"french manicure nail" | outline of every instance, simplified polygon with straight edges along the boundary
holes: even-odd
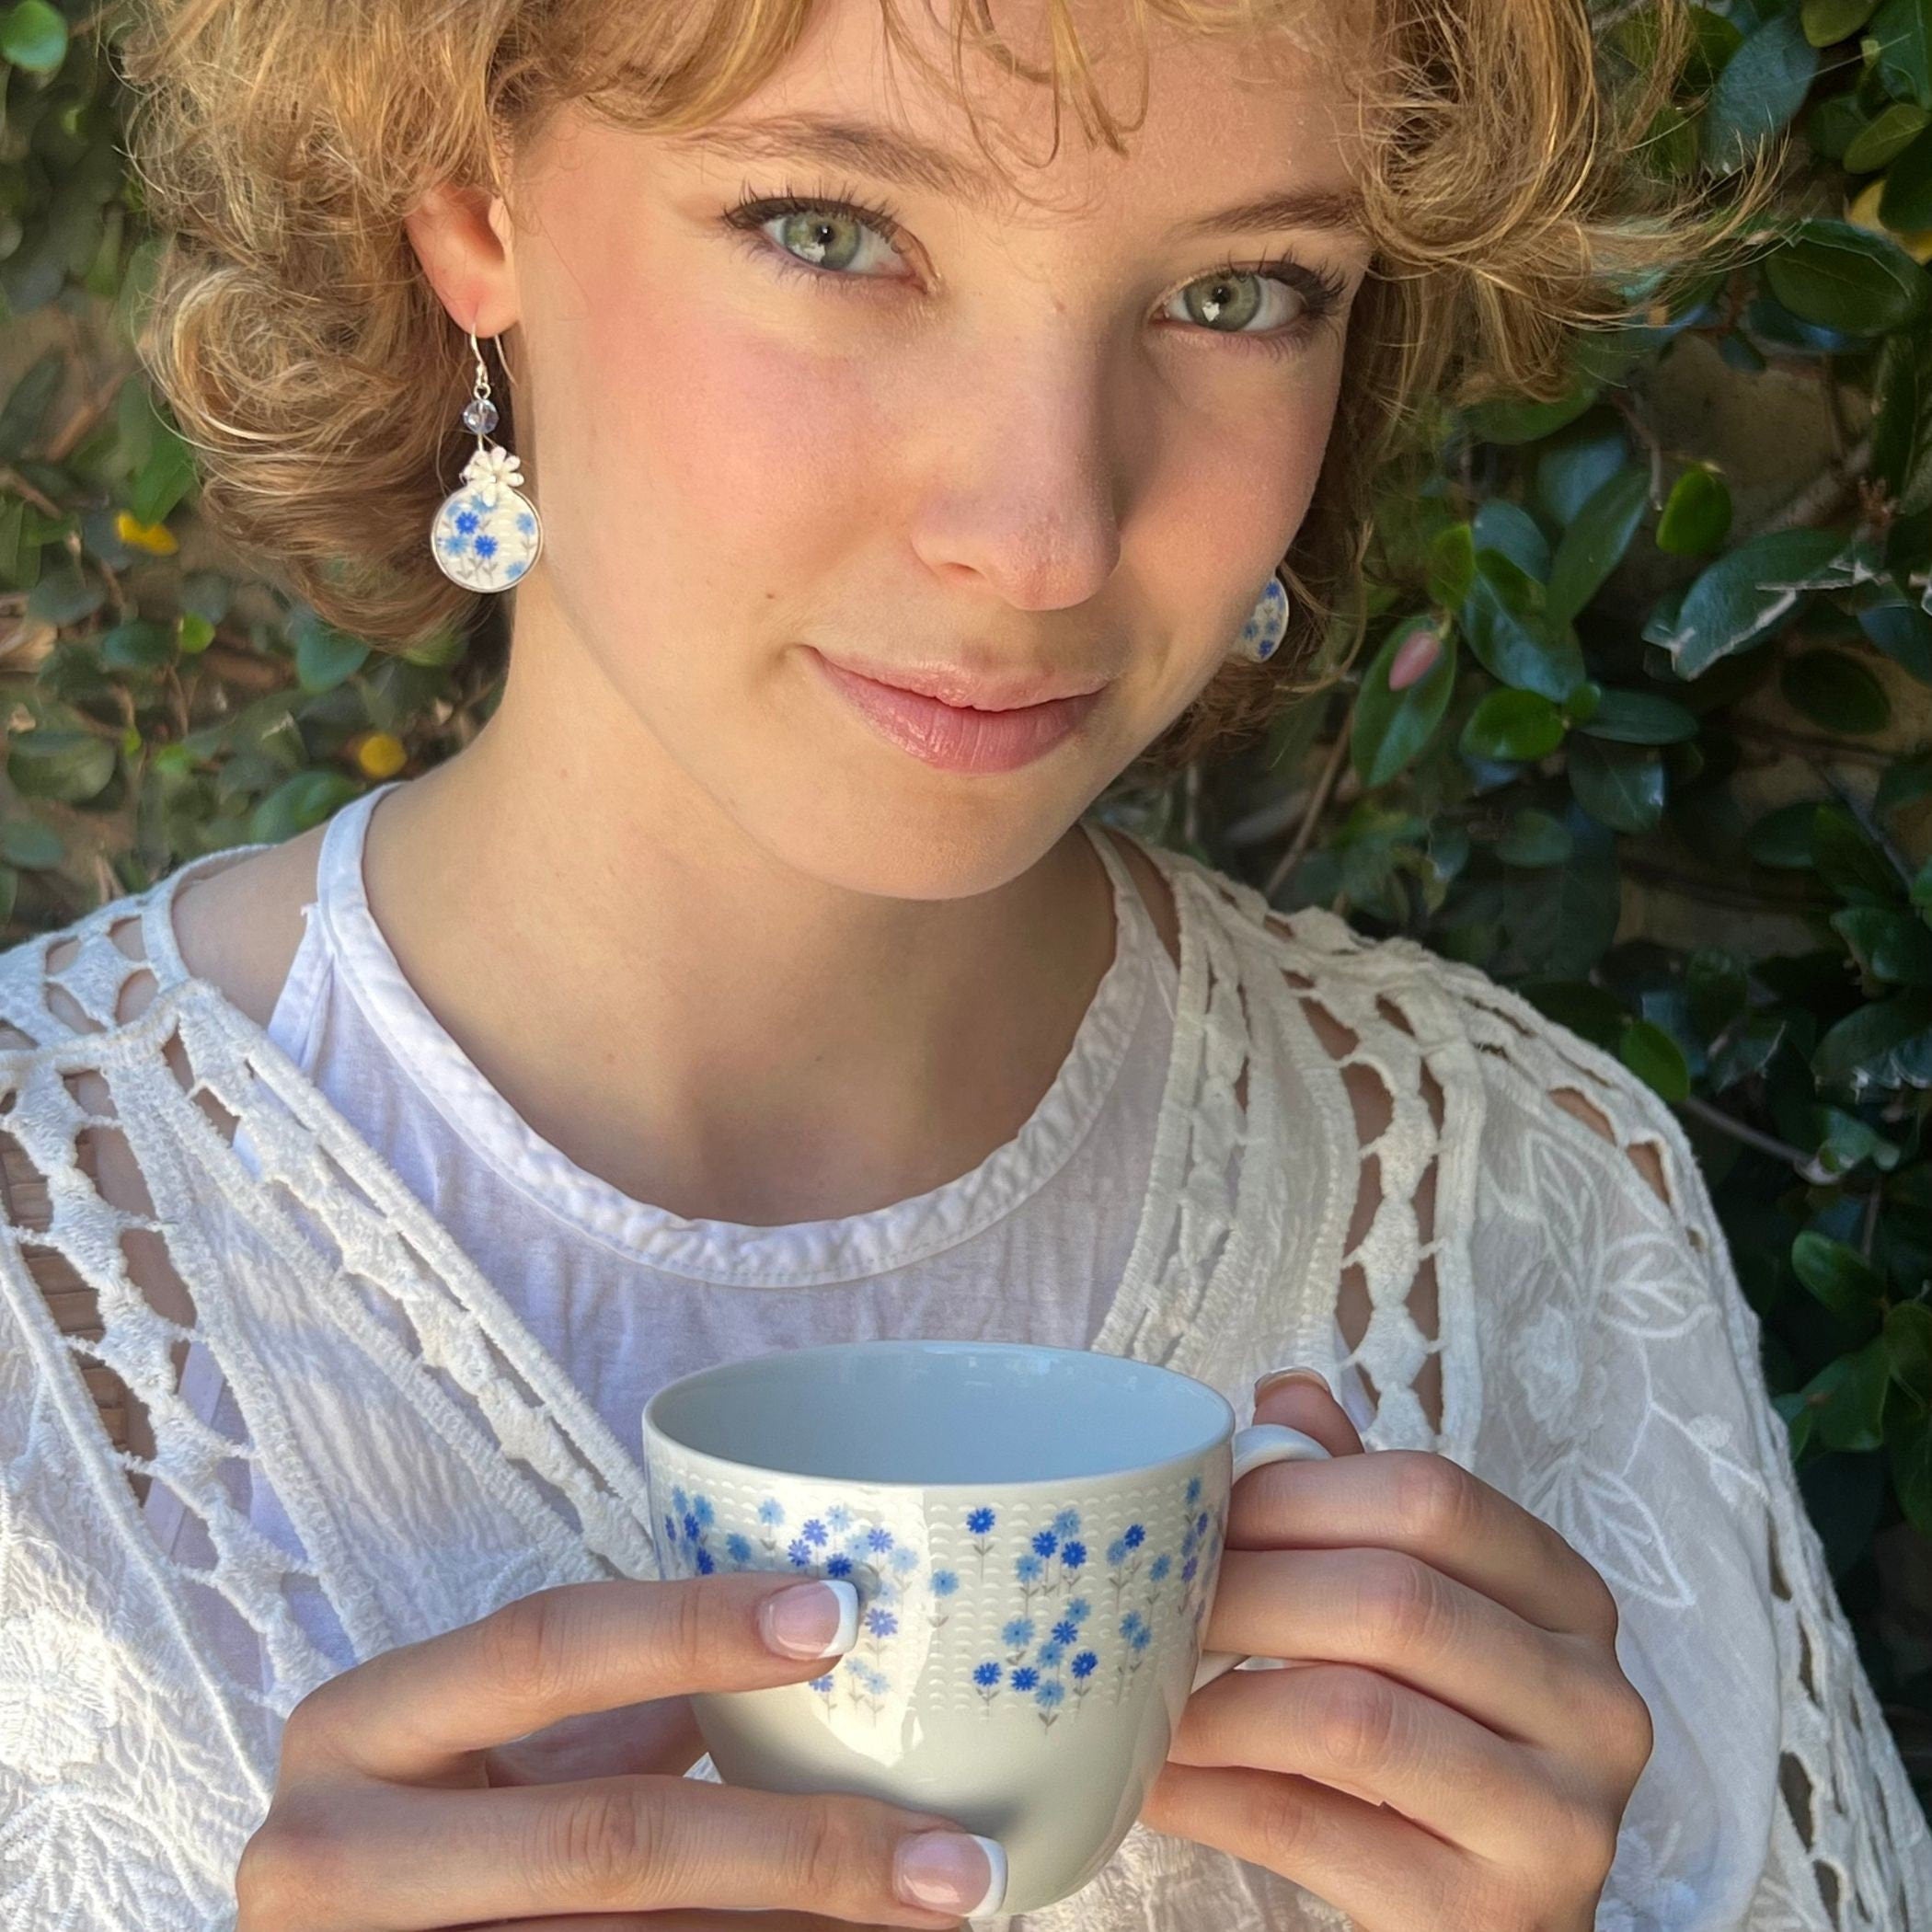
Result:
[[[790,1658],[817,1659],[844,1653],[856,1642],[859,1604],[855,1585],[843,1580],[815,1581],[794,1586],[767,1598],[762,1605],[762,1625],[766,1642],[775,1651]]]
[[[1277,1385],[1289,1379],[1305,1379],[1332,1394],[1328,1378],[1322,1372],[1311,1367],[1290,1367],[1270,1371],[1258,1380],[1253,1397],[1258,1402]]]
[[[956,1912],[969,1917],[999,1911],[1006,1890],[1007,1864],[1005,1850],[996,1839],[947,1831],[933,1831],[912,1835],[901,1841],[895,1860],[894,1885],[899,1896],[907,1903],[943,1912]]]

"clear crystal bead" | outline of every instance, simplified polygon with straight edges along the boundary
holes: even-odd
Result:
[[[475,398],[464,409],[462,420],[466,428],[477,434],[487,434],[496,427],[500,415],[493,403],[486,398]]]

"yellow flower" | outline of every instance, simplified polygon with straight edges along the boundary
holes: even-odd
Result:
[[[165,524],[142,523],[126,511],[117,512],[115,523],[116,535],[125,544],[158,556],[173,555],[179,547],[176,537]]]
[[[392,733],[372,730],[360,739],[356,752],[357,765],[366,776],[384,781],[392,776],[407,764],[408,754],[403,743]]]
[[[1891,236],[1921,265],[1932,259],[1932,228],[1905,232],[1891,229],[1882,223],[1878,214],[1878,204],[1883,190],[1883,177],[1871,180],[1846,207],[1846,220],[1870,232]]]

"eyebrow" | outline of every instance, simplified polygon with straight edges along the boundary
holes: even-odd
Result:
[[[748,121],[714,123],[669,139],[666,145],[756,159],[799,158],[854,168],[878,179],[956,199],[985,212],[1006,213],[1013,197],[1007,185],[983,167],[900,131],[856,120],[802,113]],[[1329,230],[1367,239],[1360,199],[1352,190],[1296,187],[1259,195],[1177,224],[1176,234],[1190,238],[1228,232],[1257,234],[1289,228]]]

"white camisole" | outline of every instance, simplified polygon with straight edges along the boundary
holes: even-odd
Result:
[[[658,1386],[702,1366],[756,1353],[835,1340],[914,1337],[1090,1347],[1132,1250],[1171,1044],[1178,972],[1111,839],[1083,821],[1113,883],[1116,949],[1053,1081],[1018,1133],[970,1171],[918,1195],[846,1217],[766,1226],[684,1217],[635,1199],[575,1163],[525,1122],[440,1023],[405,977],[365,898],[362,849],[372,813],[397,779],[341,807],[325,831],[303,938],[266,1030],[385,1158],[560,1363],[617,1438],[641,1455],[640,1410]],[[198,1415],[239,1438],[239,1415],[213,1360],[196,1341],[184,1361],[182,1396]],[[157,1482],[144,1507],[158,1539],[178,1559],[206,1561],[204,1525]],[[347,1664],[352,1653],[317,1596],[296,1607],[317,1645]],[[262,1533],[294,1551],[301,1547],[270,1491],[247,1505]],[[1372,1409],[1352,1368],[1338,1391],[1359,1427]],[[246,1126],[234,1144],[257,1173]]]

